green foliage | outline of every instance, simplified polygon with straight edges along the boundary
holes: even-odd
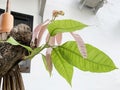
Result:
[[[48,71],[47,63],[46,60],[46,56],[42,54],[41,53],[43,61],[43,62],[46,69]]]
[[[24,56],[26,57],[23,59],[27,60],[25,59],[31,59],[38,54],[39,54],[42,49],[42,47],[38,47],[34,49],[29,56]]]
[[[70,85],[71,85],[71,82],[73,74],[73,66],[71,65],[65,60],[64,59],[60,53],[58,49],[57,51],[57,47],[56,49],[53,49],[52,53],[51,57],[52,55],[52,60],[55,67],[59,74],[65,78]]]
[[[38,47],[34,49],[33,49],[28,46],[23,45],[16,41],[14,38],[10,37],[6,42],[7,42],[13,45],[18,45],[23,47],[29,51],[30,53],[31,54],[27,56],[26,55],[24,59],[31,59],[36,55],[40,53],[43,49],[51,47],[52,48],[51,59],[52,57],[52,62],[54,65],[59,74],[66,79],[67,82],[71,85],[72,78],[73,74],[73,67],[76,67],[81,70],[86,71],[94,72],[99,73],[112,71],[112,70],[116,69],[116,67],[115,65],[109,56],[108,56],[103,52],[95,47],[88,44],[85,44],[87,52],[87,58],[83,58],[83,56],[81,55],[77,45],[82,44],[81,43],[80,41],[79,44],[78,44],[74,41],[69,41],[60,46],[49,46],[49,43],[47,43],[43,46]],[[48,26],[48,29],[51,37],[59,33],[67,32],[71,32],[82,29],[87,26],[88,25],[86,25],[74,20],[54,20],[56,21],[52,21]],[[51,75],[51,73],[48,69],[47,60],[46,56],[42,54],[42,58],[46,69]],[[75,39],[79,39],[78,37]]]
[[[30,46],[23,45],[18,42],[12,37],[10,37],[6,42],[11,44],[14,45],[18,45],[23,47],[29,51],[33,51],[32,48],[28,47]]]
[[[51,36],[53,36],[57,34],[57,33],[70,32],[71,32],[82,29],[88,25],[86,25],[77,21],[68,19],[69,20],[65,19],[67,20],[56,20],[49,24],[48,27],[49,32]]]
[[[70,41],[66,43],[61,46],[56,47],[54,50],[56,50],[61,56],[61,58],[68,62],[70,64],[80,69],[81,70],[86,71],[97,72],[101,73],[99,72],[108,72],[113,70],[117,68],[116,67],[111,59],[104,53],[98,49],[88,44],[86,44],[86,48],[87,50],[88,56],[87,58],[83,58],[81,54],[79,52],[76,42],[72,41]],[[52,55],[54,56],[55,53],[53,51]],[[51,58],[54,59],[54,57]]]
[[[41,53],[43,61],[43,62],[46,69],[49,73],[51,77],[51,71],[53,70],[50,70],[48,64],[47,63],[46,56],[42,54]]]
[[[21,44],[18,42],[12,37],[8,38],[8,40],[6,42],[16,46],[18,45],[23,47],[30,52],[30,55],[24,57],[25,61],[27,59],[31,59],[36,55],[40,53],[40,51],[42,51],[43,50],[45,46],[41,47],[43,46],[39,47],[38,47],[33,50],[32,49],[31,47]]]

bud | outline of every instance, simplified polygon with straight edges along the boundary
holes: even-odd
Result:
[[[58,15],[62,15],[63,17],[64,13],[63,11],[53,10],[53,14],[52,12],[53,17],[58,17]]]
[[[58,17],[59,11],[55,10],[53,10],[53,14],[52,12],[53,17]]]

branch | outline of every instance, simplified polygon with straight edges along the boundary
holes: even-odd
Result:
[[[4,76],[7,72],[9,72],[12,68],[18,64],[27,53],[26,49],[22,48],[24,47],[18,46],[14,46],[5,42],[0,42],[0,77]],[[30,43],[32,35],[30,28],[30,27],[24,24],[19,24],[18,26],[14,27],[8,37],[11,36],[19,42],[25,45],[30,45]]]

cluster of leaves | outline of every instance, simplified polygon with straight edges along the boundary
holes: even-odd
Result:
[[[99,73],[105,72],[109,72],[115,69],[116,69],[116,67],[110,57],[100,50],[93,46],[89,44],[85,44],[78,34],[74,34],[73,31],[80,30],[88,26],[86,25],[74,20],[70,20],[66,19],[68,20],[55,20],[51,22],[52,21],[47,20],[45,23],[38,25],[34,31],[32,40],[31,44],[32,48],[28,46],[23,45],[14,40],[15,39],[11,37],[6,41],[9,43],[13,45],[19,45],[27,49],[30,53],[30,55],[25,57],[24,59],[31,59],[36,55],[40,53],[43,49],[47,48],[46,55],[42,54],[41,54],[46,68],[49,73],[51,74],[53,65],[61,76],[65,78],[67,82],[71,85],[72,78],[73,74],[73,67],[75,67],[83,71],[87,71]],[[70,32],[73,37],[74,37],[75,41],[68,41],[63,44],[61,44],[62,34],[60,34],[65,32]],[[44,31],[47,28],[49,32],[46,42],[44,45],[39,45],[40,42]],[[58,44],[56,46],[55,43],[55,38]]]

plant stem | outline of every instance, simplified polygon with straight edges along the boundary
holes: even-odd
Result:
[[[48,44],[47,42],[44,46],[43,44],[43,46],[40,51],[40,52],[44,49],[50,46]]]

